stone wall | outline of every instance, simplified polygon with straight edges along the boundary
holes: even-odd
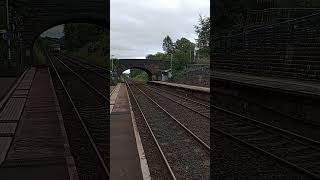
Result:
[[[169,82],[192,85],[197,86],[210,87],[210,69],[208,65],[206,66],[198,67],[190,69],[188,69],[180,73],[174,77]]]

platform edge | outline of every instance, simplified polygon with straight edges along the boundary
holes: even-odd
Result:
[[[131,115],[132,125],[134,130],[135,140],[136,138],[136,143],[140,160],[140,164],[143,177],[143,180],[151,180],[151,177],[148,164],[147,161],[144,151],[139,132],[135,119],[135,118],[132,107],[130,99],[127,88],[127,86],[125,86],[127,94],[129,105]]]

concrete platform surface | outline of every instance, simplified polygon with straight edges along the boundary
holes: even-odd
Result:
[[[281,78],[269,77],[257,76],[238,73],[230,72],[214,71],[211,75],[214,79],[218,79],[222,80],[231,81],[237,83],[249,85],[258,87],[263,88],[267,88],[281,91],[285,91],[290,92],[296,94],[301,94],[309,96],[320,96],[320,83],[307,81],[298,80]]]
[[[110,175],[111,180],[146,180],[150,175],[144,158],[144,154],[143,149],[141,151],[142,144],[140,140],[139,134],[133,126],[135,125],[133,121],[132,116],[127,90],[125,84],[119,84],[119,91],[115,91],[114,94],[116,97],[115,103],[113,109],[111,113],[110,126],[110,162],[111,168],[110,172],[111,176]],[[142,169],[144,170],[142,173]]]
[[[199,86],[195,86],[184,84],[171,83],[167,82],[159,81],[150,81],[150,83],[153,83],[165,85],[172,86],[180,88],[187,89],[195,91],[205,92],[206,93],[210,93],[210,88],[203,87]]]
[[[18,78],[8,77],[0,77],[0,101],[2,100],[12,87],[16,81],[17,79]]]
[[[1,130],[6,130],[11,133],[5,137],[1,137],[0,142],[0,147],[5,147],[7,153],[0,167],[0,179],[8,179],[12,180],[29,179],[38,180],[42,179],[51,180],[55,179],[68,180],[70,171],[66,154],[70,154],[65,148],[68,144],[61,123],[61,113],[59,108],[49,72],[47,68],[31,68],[26,74],[23,79],[12,94],[11,97],[0,114],[0,124],[6,126]],[[11,146],[6,147],[8,142]],[[3,152],[3,148],[0,150]],[[9,137],[11,142],[9,142]]]
[[[120,88],[120,84],[121,85],[119,82],[116,86],[112,87],[112,89],[110,93],[110,113],[112,112],[117,99]]]

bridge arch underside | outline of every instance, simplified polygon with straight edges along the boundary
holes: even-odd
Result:
[[[106,27],[104,20],[102,17],[94,17],[90,18],[86,17],[80,17],[74,18],[64,18],[58,19],[54,22],[46,24],[45,23],[38,26],[40,27],[32,31],[32,34],[25,36],[26,38],[26,44],[30,44],[33,45],[36,39],[44,32],[56,26],[64,24],[75,23],[82,23],[95,24],[104,27]]]
[[[106,28],[106,30],[110,29],[109,26],[109,13],[107,13],[109,5],[106,0],[94,0],[96,1],[88,0],[49,0],[45,1],[41,0],[15,0],[13,4],[12,3],[13,8],[16,12],[17,21],[17,25],[16,31],[20,33],[21,40],[23,41],[22,53],[25,53],[25,51],[31,51],[33,47],[35,41],[42,33],[51,28],[58,25],[69,23],[86,23],[95,24]]]
[[[161,75],[162,77],[161,71],[163,70],[167,70],[169,67],[169,63],[166,61],[155,60],[143,59],[119,59],[118,62],[118,66],[117,64],[116,70],[118,77],[122,74],[122,72],[128,69],[136,68],[139,69],[143,70],[147,72],[149,76],[149,80],[161,80]]]
[[[149,70],[145,68],[141,67],[131,66],[133,67],[125,67],[121,68],[118,70],[117,71],[117,76],[120,77],[123,72],[130,69],[130,70],[133,69],[138,69],[143,71],[147,73],[148,75],[148,80],[150,81],[154,79],[153,77],[153,73]]]

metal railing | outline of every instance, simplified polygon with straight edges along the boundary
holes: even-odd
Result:
[[[291,44],[305,42],[320,42],[319,34],[320,30],[320,12],[318,12],[313,14],[277,23],[272,24],[257,28],[244,31],[240,33],[228,36],[222,36],[217,38],[213,38],[214,53],[224,54],[227,55],[239,51],[252,48],[275,47],[273,48],[281,47],[287,44]]]

